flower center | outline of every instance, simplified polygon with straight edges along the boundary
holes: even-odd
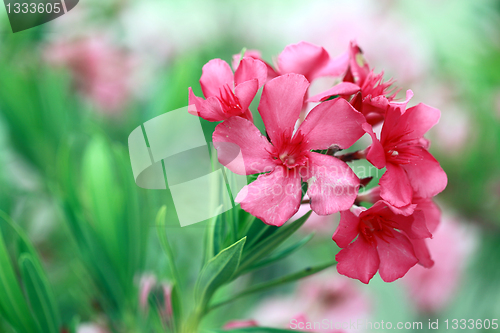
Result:
[[[419,140],[414,138],[408,138],[408,135],[411,134],[412,130],[407,129],[402,133],[392,138],[384,144],[386,151],[386,160],[392,163],[397,164],[407,164],[411,163],[414,159],[419,157],[418,153],[415,150],[420,146]]]
[[[229,115],[236,116],[241,115],[242,111],[242,108],[238,99],[231,89],[227,83],[220,89],[220,95],[219,99],[221,103],[223,112]]]
[[[392,238],[394,237],[391,231],[393,229],[397,226],[395,222],[386,219],[378,215],[373,216],[368,216],[362,219],[359,226],[360,232],[365,238],[368,242],[373,243],[375,242],[375,236],[387,242],[386,238]]]
[[[277,148],[278,152],[278,156],[277,156],[284,166],[290,169],[299,166],[305,165],[307,162],[307,158],[302,146],[303,135],[300,132],[295,134],[291,140],[285,135],[280,141]]]

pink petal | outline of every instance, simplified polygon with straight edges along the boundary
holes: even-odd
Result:
[[[404,276],[411,267],[418,263],[418,259],[416,257],[411,243],[407,237],[396,231],[392,231],[394,238],[385,238],[387,241],[381,239],[377,239],[377,249],[380,260],[380,265],[379,272],[382,279],[386,282],[391,282]]]
[[[447,184],[447,176],[441,167],[439,163],[428,151],[423,148],[416,150],[419,156],[419,159],[403,166],[407,174],[412,187],[417,195],[424,198],[428,198],[436,195],[445,189]]]
[[[359,81],[364,82],[367,76],[370,71],[369,65],[364,58],[361,50],[355,41],[351,41],[350,46],[350,68],[355,77],[357,77]]]
[[[432,259],[428,248],[425,240],[423,239],[410,239],[411,243],[412,243],[415,254],[415,255],[419,261],[418,263],[424,267],[426,268],[430,268],[434,265],[434,261]]]
[[[354,239],[358,234],[359,217],[358,217],[349,210],[347,210],[340,212],[341,217],[339,225],[334,233],[332,238],[340,248],[346,248]]]
[[[317,77],[320,72],[329,62],[329,56],[327,52],[324,48],[305,42],[299,42],[301,43],[288,45],[278,57],[278,70],[280,74],[293,73],[302,74],[310,81]]]
[[[226,119],[229,117],[223,112],[220,100],[216,97],[212,96],[203,101],[203,102],[199,111],[198,110],[198,115],[202,118],[206,120],[214,122],[215,121],[221,121]]]
[[[359,280],[364,283],[367,284],[377,271],[380,263],[379,257],[375,246],[367,242],[364,237],[360,235],[357,239],[346,248],[340,251],[336,256],[338,273]]]
[[[396,214],[397,214],[405,216],[409,216],[413,214],[417,205],[415,204],[410,204],[406,206],[398,207],[396,207],[388,203],[387,203],[389,208],[392,209],[390,210]]]
[[[392,217],[392,221],[396,222],[399,226],[397,228],[405,232],[407,236],[411,239],[418,239],[431,238],[432,235],[427,228],[423,212],[419,211],[415,211],[411,216],[396,215]]]
[[[349,52],[344,52],[344,53],[334,58],[330,58],[326,66],[321,69],[317,75],[318,77],[327,76],[331,76],[335,77],[340,76],[345,74],[349,65]]]
[[[251,79],[253,80],[246,81],[240,84],[235,87],[235,94],[239,101],[241,106],[242,110],[247,110],[254,98],[259,88],[258,81],[257,79]]]
[[[353,144],[365,133],[361,125],[365,122],[364,116],[358,112],[344,99],[337,99],[324,102],[313,108],[299,128],[299,130],[306,138],[306,145],[307,149],[327,149],[333,145],[337,145],[343,149],[349,148]]]
[[[298,211],[301,200],[301,179],[297,171],[288,169],[282,166],[277,166],[271,173],[259,175],[257,179],[252,183],[244,187],[238,194],[235,201],[241,203],[242,209],[262,220],[266,224],[277,226],[281,226],[288,220]]]
[[[193,92],[191,87],[189,87],[188,109],[188,113],[189,113],[196,116],[200,116],[199,114],[202,105],[205,101],[204,99],[196,96]]]
[[[265,83],[267,76],[267,70],[266,66],[262,61],[249,57],[244,57],[240,63],[234,75],[234,80],[236,87],[242,83],[250,80],[257,79],[258,81],[258,87],[260,87]]]
[[[405,113],[405,111],[409,102],[414,95],[412,89],[411,91],[410,89],[406,91],[406,97],[405,101],[400,102],[392,101],[389,103],[391,107],[399,110],[401,114]]]
[[[367,133],[371,136],[372,140],[372,144],[369,149],[367,155],[367,160],[379,169],[380,169],[386,166],[386,161],[384,148],[376,136],[373,130],[371,124],[366,123],[361,126],[365,131]]]
[[[211,59],[208,63],[204,65],[202,71],[202,75],[200,79],[200,83],[203,93],[206,98],[213,96],[220,96],[220,88],[227,84],[232,90],[234,83],[234,76],[229,65],[224,61],[220,59]]]
[[[390,103],[386,96],[380,95],[372,98],[369,94],[367,97],[363,98],[362,103],[362,112],[365,116],[368,123],[372,125],[375,125],[383,121],[387,110],[389,107]]]
[[[438,123],[440,116],[440,111],[424,104],[421,103],[407,110],[404,115],[400,120],[410,125],[412,130],[410,137],[417,138],[423,137],[426,132],[436,124]]]
[[[438,226],[440,222],[441,218],[441,211],[438,205],[436,205],[432,199],[428,198],[424,198],[414,197],[413,202],[417,204],[416,210],[422,211],[425,219],[428,230],[432,233],[434,233]]]
[[[286,74],[273,79],[267,83],[264,87],[258,110],[261,115],[268,134],[272,142],[277,143],[285,132],[291,134],[298,118],[303,104],[304,96],[310,83],[303,76],[298,74]]]
[[[389,138],[396,136],[405,132],[407,124],[401,121],[401,111],[396,108],[389,107],[387,110],[386,115],[382,129],[381,134],[380,140],[382,144],[389,141]]]
[[[347,210],[352,206],[357,196],[359,185],[359,179],[348,165],[334,157],[312,152],[308,154],[309,162],[307,169],[303,170],[303,179],[308,182],[308,188],[307,193],[311,200],[311,209],[319,215],[329,215],[340,211]]]
[[[357,93],[361,88],[357,85],[353,83],[347,82],[342,82],[338,84],[322,93],[316,95],[308,99],[307,102],[319,102],[325,100],[330,97],[332,96],[339,95],[351,95]]]
[[[243,55],[243,57],[248,57],[260,60],[262,60],[261,53],[260,51],[251,49],[249,50],[245,50],[245,52]],[[238,69],[241,59],[242,61],[242,56],[241,53],[237,53],[232,56],[232,62],[231,64],[234,71]]]
[[[405,171],[401,166],[390,163],[387,163],[386,167],[386,171],[379,181],[381,188],[381,197],[391,204],[397,207],[407,206],[407,205],[411,204],[413,192],[409,179]]]
[[[245,175],[273,171],[276,165],[270,153],[274,148],[253,124],[253,123],[240,117],[232,117],[218,125],[213,134],[213,142],[214,146],[217,150],[219,162],[235,173]]]

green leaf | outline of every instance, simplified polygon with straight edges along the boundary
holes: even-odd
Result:
[[[298,272],[288,275],[266,282],[256,285],[244,291],[229,299],[217,303],[210,307],[209,311],[232,302],[235,300],[253,293],[260,292],[285,284],[290,283],[314,274],[323,270],[336,264],[336,262],[332,262],[314,267],[308,267]]]
[[[38,326],[32,316],[28,305],[24,297],[23,293],[17,280],[14,268],[10,260],[6,246],[4,242],[4,238],[0,228],[0,311],[1,315],[14,327],[18,330],[24,332],[35,332],[39,330]],[[11,221],[5,213],[0,211],[0,217],[10,226]],[[12,225],[16,231],[18,230]]]
[[[182,282],[178,273],[177,266],[175,262],[175,257],[167,237],[166,232],[166,227],[165,220],[167,209],[165,205],[159,209],[156,219],[156,224],[158,236],[162,247],[167,257],[169,265],[171,272],[171,277],[176,285],[178,285]]]
[[[209,220],[206,228],[205,237],[204,251],[203,256],[203,265],[207,263],[211,259],[218,253],[219,244],[214,243],[219,242],[220,238],[219,231],[220,231],[218,222],[221,218],[220,214],[224,205],[220,205],[216,210],[214,216]]]
[[[208,262],[201,271],[195,286],[195,297],[197,304],[200,308],[204,308],[216,290],[221,286],[230,281],[237,270],[239,266],[242,252],[246,239],[245,237],[223,250]]]
[[[174,284],[172,287],[171,297],[171,301],[172,311],[174,321],[175,329],[174,331],[179,332],[181,331],[182,317],[183,313],[182,302],[182,298],[178,285]]]
[[[243,272],[255,262],[266,256],[270,255],[275,249],[299,229],[305,222],[309,218],[311,211],[305,214],[305,215],[293,222],[280,227],[269,236],[258,242],[250,248],[245,250],[238,273]],[[263,228],[267,228],[264,225]]]
[[[60,325],[56,304],[50,288],[47,281],[44,273],[37,266],[30,254],[25,253],[20,256],[19,265],[22,276],[25,291],[35,317],[40,325],[42,332],[53,333],[58,333]]]
[[[258,269],[274,263],[287,257],[299,249],[312,239],[315,234],[310,234],[300,241],[289,246],[268,258],[258,262],[249,267],[244,273],[248,272],[252,270]]]

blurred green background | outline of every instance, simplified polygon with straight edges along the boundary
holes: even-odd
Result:
[[[368,286],[349,280],[353,295],[326,286],[331,299],[321,301],[322,310],[342,308],[353,318],[368,318],[373,321],[423,321],[425,330],[428,320],[440,319],[440,331],[445,331],[444,319],[500,319],[500,2],[491,0],[421,1],[252,1],[82,0],[72,11],[55,21],[13,35],[4,9],[0,13],[0,208],[24,231],[38,256],[53,294],[53,304],[60,317],[56,321],[69,330],[98,329],[102,331],[150,332],[163,320],[155,313],[144,314],[140,304],[141,277],[155,275],[159,285],[169,279],[167,261],[156,238],[155,216],[162,205],[167,205],[167,231],[186,286],[194,281],[200,267],[205,222],[180,229],[169,190],[144,190],[134,184],[126,142],[131,130],[158,115],[187,105],[188,87],[201,97],[199,81],[202,66],[214,57],[228,61],[243,48],[261,50],[264,59],[270,62],[286,45],[304,40],[325,47],[334,57],[345,51],[350,40],[356,39],[371,66],[393,79],[403,92],[411,88],[415,94],[412,105],[422,102],[441,109],[441,121],[429,134],[431,150],[449,176],[448,188],[436,198],[443,212],[443,236],[436,237],[435,272],[418,274],[387,285],[377,277]],[[309,296],[299,283],[247,298],[213,312],[203,323],[204,328],[219,328],[232,319],[250,319],[284,328],[280,318],[290,318],[306,310],[287,306]],[[227,294],[252,281],[259,281],[308,265],[332,260],[338,249],[330,239],[336,223],[334,217],[305,229],[303,235],[315,229],[314,237],[302,250],[279,264],[261,270],[228,287]],[[3,224],[1,230],[12,259],[19,250],[12,229]],[[333,270],[323,274],[325,281],[343,281]],[[366,307],[350,304],[342,297],[352,298],[361,296]],[[208,140],[216,124],[201,122]],[[0,332],[13,332],[12,327],[0,317]],[[310,317],[325,314],[312,306]],[[14,269],[18,276],[25,266]]]

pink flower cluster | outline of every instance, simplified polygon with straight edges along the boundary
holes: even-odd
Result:
[[[234,75],[228,63],[218,59],[211,60],[204,66],[200,82],[205,99],[195,96],[190,88],[189,95],[189,112],[210,121],[220,121],[213,134],[213,142],[218,152],[219,161],[233,172],[243,175],[259,174],[255,181],[243,188],[236,199],[244,210],[270,225],[281,226],[297,212],[303,200],[302,190],[307,182],[307,194],[311,209],[318,215],[328,215],[341,212],[341,221],[332,238],[342,250],[336,255],[338,272],[366,283],[379,271],[381,278],[388,282],[398,279],[417,263],[429,268],[433,263],[423,239],[430,238],[439,221],[439,210],[431,198],[446,188],[447,178],[439,164],[428,151],[429,141],[423,135],[439,121],[440,111],[424,104],[406,108],[413,94],[409,89],[405,101],[395,101],[397,91],[392,86],[393,80],[384,81],[382,73],[376,75],[365,60],[359,47],[353,41],[345,54],[332,58],[325,49],[305,42],[286,47],[278,57],[274,67],[263,61],[258,51],[249,51],[233,59]],[[378,169],[387,168],[378,185],[369,193],[359,191],[366,180],[361,181],[345,161],[364,158]],[[338,83],[323,93],[310,97],[308,93],[310,82],[322,76],[338,76]],[[253,117],[249,107],[261,86],[263,88],[258,110],[265,126],[265,135],[253,124]],[[371,136],[372,144],[363,150],[338,156],[339,151],[349,148],[365,134]],[[382,124],[380,137],[375,134],[373,126]],[[308,103],[318,103],[306,116]],[[373,205],[367,209],[361,206],[362,201]]]

